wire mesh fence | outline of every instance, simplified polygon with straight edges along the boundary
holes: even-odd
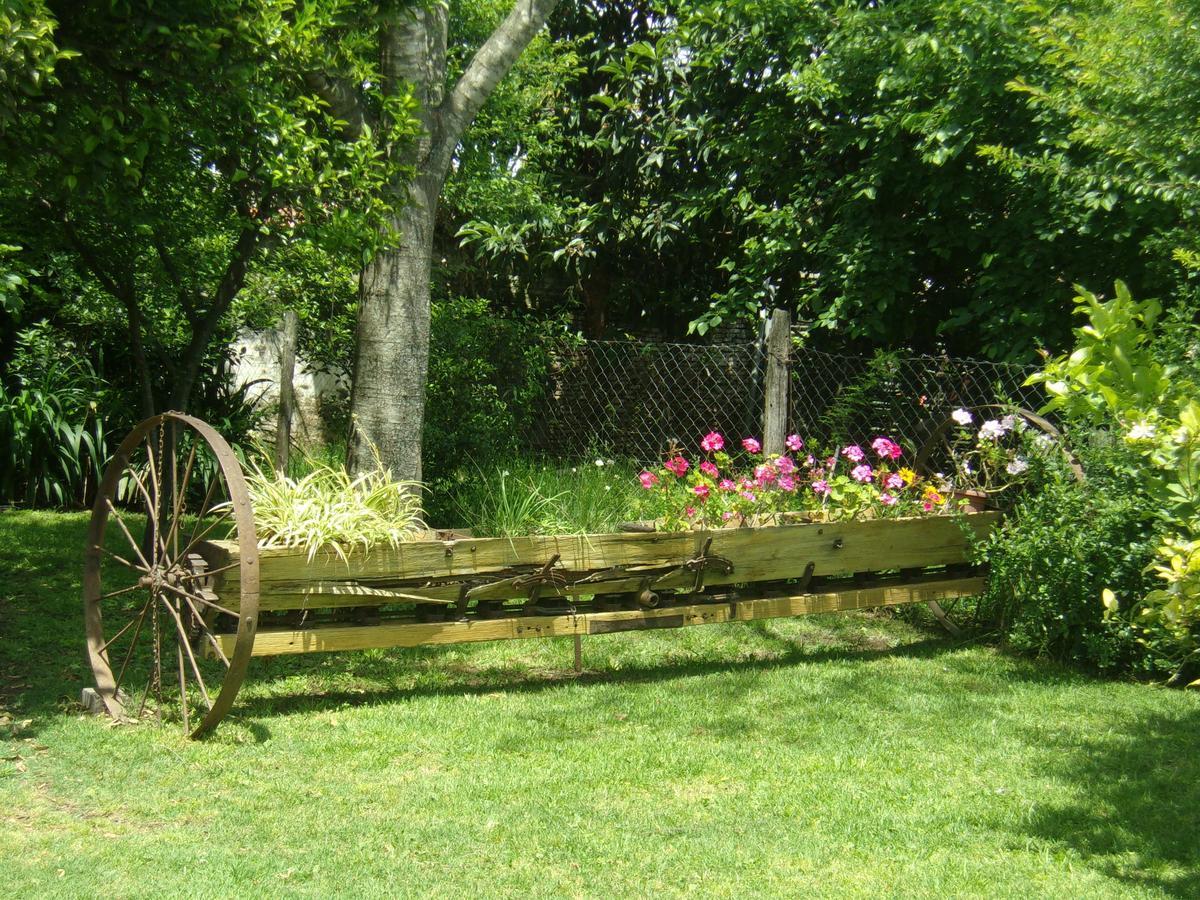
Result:
[[[625,458],[647,463],[661,459],[673,441],[693,449],[701,436],[712,429],[733,437],[760,435],[765,395],[766,352],[760,342],[704,345],[618,341],[585,341],[555,348],[545,399],[526,439],[534,450],[552,458],[573,459],[599,455]],[[811,446],[868,441],[881,433],[897,437],[916,448],[954,409],[1006,402],[1036,408],[1042,400],[1038,390],[1023,386],[1033,367],[971,359],[882,353],[871,356],[836,354],[805,348],[792,350],[789,373],[789,431],[800,433]]]

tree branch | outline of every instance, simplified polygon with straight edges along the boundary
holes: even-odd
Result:
[[[317,72],[306,72],[303,76],[304,83],[321,98],[329,107],[334,116],[346,124],[342,127],[343,136],[350,140],[357,140],[361,137],[366,121],[366,112],[350,82],[345,79],[329,78]]]
[[[506,75],[525,48],[543,26],[560,0],[516,0],[508,15],[473,56],[466,69],[442,105],[438,132],[435,136],[435,153],[439,162],[448,167],[454,148],[500,80]]]

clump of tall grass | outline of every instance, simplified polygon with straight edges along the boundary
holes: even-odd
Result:
[[[441,483],[438,489],[450,495],[436,498],[458,520],[451,524],[471,527],[479,536],[512,536],[526,534],[559,534],[604,533],[618,530],[620,523],[642,517],[642,492],[636,479],[637,467],[602,458],[573,465],[549,464],[518,458],[492,468],[475,467],[458,473],[456,478]]]
[[[383,468],[351,476],[340,463],[307,460],[305,474],[292,478],[256,464],[251,466],[247,481],[253,503],[260,547],[305,547],[310,560],[323,548],[330,549],[344,560],[356,549],[367,550],[383,544],[396,545],[422,536],[425,528],[421,513],[421,485],[415,482],[393,481]]]

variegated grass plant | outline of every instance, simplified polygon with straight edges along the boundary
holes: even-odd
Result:
[[[418,482],[392,480],[382,467],[353,476],[339,464],[308,460],[308,473],[293,478],[253,463],[247,478],[253,503],[260,547],[305,547],[310,561],[320,549],[330,549],[344,560],[356,549],[367,550],[383,544],[397,545],[402,542],[419,538],[424,532],[421,503],[421,486]]]

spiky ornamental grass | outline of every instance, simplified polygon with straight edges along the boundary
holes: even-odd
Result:
[[[424,532],[421,504],[421,485],[416,482],[392,480],[383,468],[352,476],[340,465],[309,460],[310,471],[296,479],[253,464],[247,480],[253,503],[260,547],[305,547],[311,561],[320,549],[330,549],[344,560],[357,548],[365,551],[382,544],[397,545],[402,542],[419,538]]]

